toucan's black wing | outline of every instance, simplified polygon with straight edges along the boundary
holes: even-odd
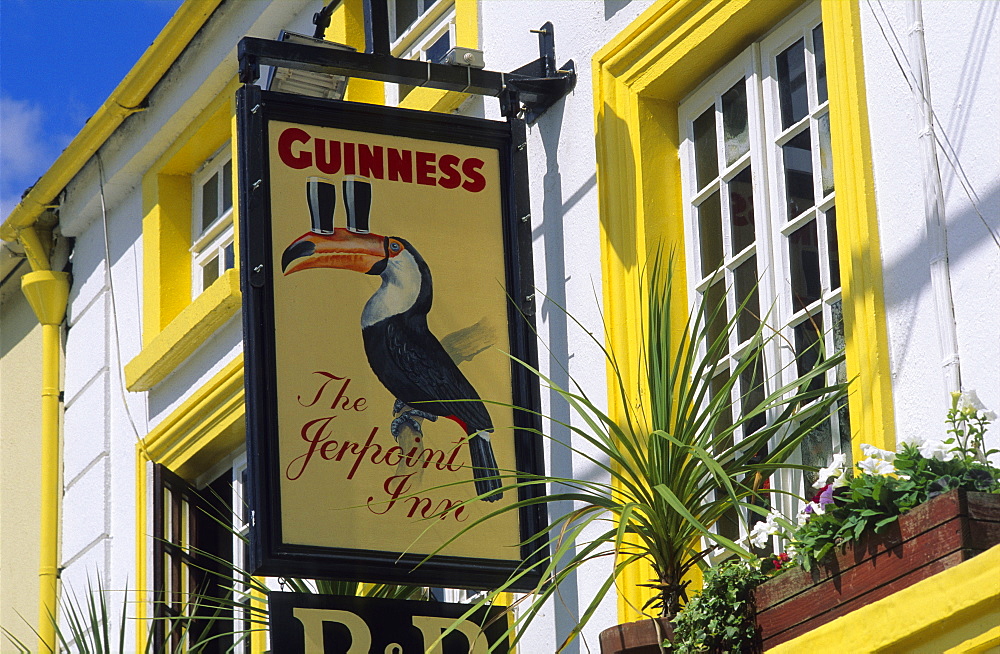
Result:
[[[370,366],[384,386],[398,399],[411,406],[441,416],[454,416],[464,423],[469,434],[493,429],[491,419],[476,390],[463,374],[428,328],[425,320],[394,316],[363,329],[364,343]]]

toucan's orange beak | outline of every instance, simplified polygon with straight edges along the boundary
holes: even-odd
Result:
[[[349,231],[343,228],[336,228],[332,234],[324,234],[309,232],[292,242],[282,254],[282,269],[286,275],[309,268],[332,268],[349,270],[369,274],[379,274],[387,255],[385,237],[375,234],[363,234]]]

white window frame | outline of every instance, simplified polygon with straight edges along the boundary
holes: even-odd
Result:
[[[201,166],[191,177],[192,189],[192,208],[191,213],[192,237],[190,250],[192,265],[192,299],[207,290],[204,283],[204,269],[214,261],[217,268],[215,279],[222,276],[226,270],[235,266],[235,254],[233,250],[231,265],[226,264],[226,251],[234,247],[234,237],[233,208],[235,198],[230,194],[229,205],[208,225],[203,227],[203,197],[206,185],[214,175],[218,176],[216,204],[220,208],[225,206],[225,187],[226,167],[230,166],[230,190],[235,189],[232,176],[232,165],[231,146],[227,143]]]
[[[781,333],[764,353],[767,393],[798,378],[794,348],[796,326],[813,316],[821,315],[826,351],[831,352],[840,348],[833,335],[832,307],[841,301],[841,288],[831,289],[826,212],[835,206],[835,191],[823,195],[821,165],[830,159],[820,160],[818,122],[829,115],[829,99],[820,104],[816,91],[816,70],[811,33],[821,22],[820,4],[816,2],[794,14],[709,77],[680,103],[678,114],[681,143],[680,150],[689,296],[696,302],[716,277],[703,275],[701,264],[701,243],[696,206],[717,191],[720,195],[724,277],[728,314],[732,316],[738,301],[733,290],[733,269],[754,255],[757,259],[759,309],[767,324]],[[788,236],[811,220],[816,220],[822,296],[803,309],[797,309],[791,291]],[[806,40],[806,67],[808,98],[808,115],[786,129],[781,129],[780,109],[775,57],[804,36]],[[808,128],[810,132],[815,205],[797,216],[787,216],[782,146]],[[752,172],[755,244],[737,253],[731,252],[730,199],[719,190],[750,164]],[[747,82],[749,151],[727,166],[720,98],[742,78]],[[717,159],[721,164],[716,178],[703,189],[698,189],[695,165],[694,120],[715,105]],[[772,482],[781,489],[812,495],[801,472],[789,471],[778,474]],[[840,415],[831,415],[831,451],[848,453],[839,424]],[[771,496],[770,501],[787,516],[799,511],[798,500],[785,494]],[[730,341],[730,367],[748,345]],[[844,381],[844,370],[830,372],[832,378]],[[734,396],[741,394],[739,381],[734,385]],[[737,443],[744,436],[740,431],[735,436]],[[801,462],[798,452],[792,462]]]
[[[400,36],[390,32],[391,43],[390,50],[393,56],[410,60],[427,61],[427,50],[447,33],[449,41],[449,50],[456,46],[456,8],[454,0],[439,0],[432,5]],[[414,87],[396,84],[386,85],[388,105],[398,105]],[[390,28],[394,29],[395,22],[394,15],[395,3],[390,1]]]
[[[229,471],[232,491],[229,499],[232,510],[232,536],[233,602],[252,602],[250,584],[245,580],[239,580],[239,572],[248,570],[248,562],[245,549],[249,533],[250,521],[248,492],[244,482],[244,476],[247,470],[247,456],[243,446],[205,472],[196,481],[194,486],[200,490]],[[251,615],[238,616],[234,604],[233,625],[233,634],[249,634],[254,628]],[[252,650],[250,637],[234,644],[233,654],[249,654]]]
[[[402,56],[402,51],[408,49],[413,39],[418,35],[423,35],[430,31],[435,31],[439,24],[447,21],[442,20],[442,14],[446,11],[454,15],[455,0],[417,0],[418,10],[415,20],[401,32],[397,32],[396,20],[397,0],[387,0],[390,49],[394,56]]]

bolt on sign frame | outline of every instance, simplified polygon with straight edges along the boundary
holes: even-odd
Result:
[[[248,84],[237,92],[241,281],[243,291],[252,574],[491,589],[542,560],[537,544],[521,544],[547,524],[544,504],[504,512],[452,541],[457,532],[503,505],[545,494],[541,484],[489,496],[492,474],[508,483],[543,473],[538,381],[520,361],[535,368],[534,307],[524,122],[514,116],[502,121],[412,111],[269,92]],[[513,588],[529,590],[540,576],[529,572]]]

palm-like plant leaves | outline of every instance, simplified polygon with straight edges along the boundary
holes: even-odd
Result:
[[[576,420],[569,424],[553,420],[587,449],[561,444],[605,474],[608,481],[522,475],[504,491],[542,482],[561,489],[547,496],[524,500],[500,507],[461,533],[498,514],[543,502],[567,502],[578,508],[555,519],[527,542],[552,555],[534,566],[542,572],[542,581],[528,598],[534,600],[512,621],[508,632],[516,642],[546,601],[558,593],[560,583],[582,568],[607,558],[606,575],[561,648],[577,636],[628,566],[642,559],[649,563],[657,576],[647,584],[658,591],[651,604],[667,617],[674,616],[686,598],[686,587],[693,568],[705,565],[707,555],[717,546],[745,557],[751,553],[712,528],[725,515],[737,508],[742,522],[746,511],[764,513],[761,482],[781,468],[802,468],[786,462],[806,435],[828,418],[846,392],[847,384],[827,384],[828,373],[843,362],[843,354],[820,356],[813,368],[790,383],[777,384],[778,375],[771,371],[768,384],[774,389],[757,399],[747,393],[734,399],[737,379],[751,377],[754,385],[763,384],[764,354],[778,335],[763,323],[743,345],[739,355],[730,360],[728,347],[746,305],[727,321],[725,305],[703,305],[689,313],[680,330],[670,314],[675,297],[670,269],[655,262],[643,289],[647,322],[639,366],[642,388],[630,389],[615,353],[594,339],[605,355],[623,414],[615,420],[581,390],[563,389],[534,368],[527,367],[568,404]],[[509,582],[471,608],[468,614],[510,588]],[[712,386],[719,369],[735,361],[723,383]]]

